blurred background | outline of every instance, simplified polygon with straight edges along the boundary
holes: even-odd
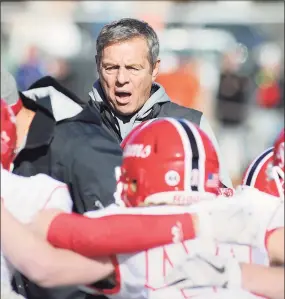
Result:
[[[19,90],[25,90],[36,80],[46,75],[53,75],[64,85],[84,100],[88,101],[88,93],[97,77],[95,62],[96,49],[95,44],[99,32],[106,23],[124,17],[131,17],[145,20],[156,30],[160,39],[162,64],[160,74],[157,81],[162,84],[173,101],[182,105],[202,110],[209,120],[215,132],[235,186],[239,183],[243,172],[250,161],[263,150],[270,146],[284,124],[284,1],[94,1],[1,1],[1,64],[15,75]]]

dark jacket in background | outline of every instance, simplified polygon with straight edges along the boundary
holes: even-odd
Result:
[[[14,173],[24,176],[30,176],[43,173],[67,184],[73,200],[75,211],[80,213],[105,207],[115,202],[113,196],[116,186],[115,173],[114,168],[120,165],[122,154],[120,146],[108,131],[102,127],[100,116],[95,108],[84,104],[75,96],[49,77],[45,77],[33,84],[29,91],[24,92],[22,99],[25,106],[37,112],[30,127],[26,142],[23,148],[18,154],[14,162]],[[73,288],[45,289],[41,288],[25,280],[25,290],[29,299],[78,299],[85,298],[84,294]],[[16,278],[17,289],[19,290],[19,273]]]
[[[248,98],[249,98],[247,93],[248,79],[234,72],[226,71],[221,74],[217,97],[216,115],[218,120],[222,125],[227,126],[237,126],[243,124],[246,118],[246,111],[248,107]]]

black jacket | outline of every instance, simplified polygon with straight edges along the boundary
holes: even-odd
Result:
[[[31,88],[35,91],[28,91],[21,95],[24,105],[36,112],[30,127],[25,146],[19,153],[14,162],[14,173],[24,176],[30,176],[40,173],[44,173],[67,184],[69,188],[74,204],[74,210],[80,213],[105,207],[114,202],[113,194],[116,186],[114,167],[121,165],[122,152],[119,144],[102,125],[100,116],[94,107],[86,105],[56,82],[50,76],[37,81]],[[39,288],[29,282],[29,286],[26,290],[29,299],[39,298],[44,299],[65,299],[70,298],[74,299],[85,298],[74,294],[74,288],[62,289],[57,291]],[[54,90],[46,95],[42,92],[37,92],[36,88],[48,86]]]
[[[172,102],[165,102],[163,103],[158,103],[154,105],[150,113],[143,119],[140,121],[146,121],[151,119],[167,117],[177,118],[181,118],[186,119],[198,125],[199,126],[202,115],[200,111],[195,110],[184,107]],[[111,111],[111,109],[104,102],[100,103],[90,100],[89,104],[97,109],[100,114],[103,124],[110,132],[119,143],[122,142],[123,139],[121,135],[117,119],[116,118]]]
[[[29,99],[26,92],[26,97],[22,93],[23,104],[29,107],[33,106],[36,110],[36,114],[31,124],[25,146],[17,156],[14,162],[14,168],[13,172],[23,176],[29,176],[41,173],[45,173],[58,180],[64,182],[68,185],[74,202],[75,210],[80,213],[106,206],[113,202],[113,194],[116,185],[114,171],[115,166],[119,166],[121,163],[122,152],[120,147],[113,137],[102,126],[101,119],[96,109],[86,104],[82,111],[72,117],[66,118],[62,114],[59,121],[56,120],[58,110],[61,109],[60,114],[65,107],[61,104],[57,105],[57,93],[53,98],[49,96],[40,97],[36,95],[36,101]],[[44,78],[34,84],[31,89],[48,86],[52,86],[61,93],[64,94],[64,89],[55,88],[54,81],[49,78]],[[69,94],[68,101],[71,101],[74,97]],[[73,104],[79,106],[75,101]],[[70,112],[65,115],[71,114],[74,112]]]

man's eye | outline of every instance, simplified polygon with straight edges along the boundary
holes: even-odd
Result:
[[[134,71],[138,71],[139,69],[135,67],[127,67],[127,69]]]
[[[118,67],[114,66],[110,67],[107,67],[106,70],[109,71],[118,69]]]

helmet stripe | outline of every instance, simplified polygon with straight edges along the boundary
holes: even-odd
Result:
[[[268,160],[268,159],[272,157],[274,147],[272,147],[268,149],[260,155],[252,162],[247,171],[243,181],[243,185],[252,186],[254,186],[256,179],[261,168]]]
[[[191,122],[187,120],[182,120],[191,128],[191,132],[192,130],[194,136],[197,143],[199,155],[198,164],[200,165],[198,166],[199,172],[199,191],[205,191],[205,181],[206,157],[206,153],[204,143],[201,136],[199,131],[196,126],[191,123]]]
[[[195,136],[194,135],[189,125],[182,120],[178,120],[179,123],[181,124],[185,131],[188,137],[189,144],[192,155],[192,163],[191,168],[189,164],[189,168],[191,169],[191,174],[194,169],[200,170],[199,169],[199,152],[198,147]],[[192,191],[198,191],[198,186],[194,185],[192,187],[191,180],[191,176],[190,179],[188,183],[191,187]]]
[[[173,118],[164,118],[168,121],[175,127],[181,138],[181,139],[183,146],[185,156],[184,163],[184,190],[187,191],[191,191],[191,183],[190,185],[191,179],[190,172],[192,168],[191,146],[189,140],[188,136],[186,132],[180,122]]]

